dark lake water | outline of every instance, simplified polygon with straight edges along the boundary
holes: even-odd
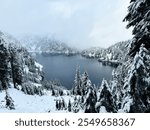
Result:
[[[45,79],[50,80],[54,80],[56,79],[60,81],[62,85],[69,89],[71,89],[72,88],[75,77],[76,70],[77,66],[80,66],[80,70],[81,74],[85,71],[88,72],[90,80],[91,80],[93,84],[98,85],[100,85],[103,78],[110,80],[112,76],[111,75],[113,68],[114,67],[107,66],[103,66],[101,63],[94,59],[88,59],[83,57],[79,55],[73,56],[66,56],[62,55],[52,56],[50,55],[46,56],[41,54],[37,54],[39,55],[36,55],[36,59],[39,63],[43,65],[43,70],[45,74]]]

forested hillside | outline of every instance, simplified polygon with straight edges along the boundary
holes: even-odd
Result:
[[[42,73],[42,66],[34,60],[26,49],[20,45],[16,43],[10,39],[5,34],[1,32],[0,35],[0,76],[1,82],[0,89],[3,90],[7,90],[10,86],[14,86],[14,88],[18,89],[23,91],[24,93],[34,95],[32,94],[37,94],[42,95],[42,89],[43,89],[41,84],[43,76]]]
[[[101,62],[105,65],[117,66],[126,60],[128,59],[125,59],[125,55],[127,55],[129,50],[129,45],[130,47],[131,40],[127,40],[129,41],[125,41],[119,42],[107,48],[101,48],[95,47],[84,50],[81,52],[82,56],[89,58],[94,58],[99,59],[97,60]]]
[[[76,49],[69,47],[66,43],[59,40],[54,39],[49,36],[26,36],[22,38],[21,37],[19,41],[21,42],[24,47],[26,47],[29,52],[43,53],[53,55],[74,55],[78,53],[78,51]]]

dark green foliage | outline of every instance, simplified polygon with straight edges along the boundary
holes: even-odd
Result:
[[[80,103],[77,97],[76,98],[75,96],[74,101],[72,105],[72,109],[73,113],[78,113],[80,109]]]
[[[64,99],[60,99],[62,100],[56,100],[56,110],[66,110],[67,109],[65,103]]]
[[[8,65],[9,61],[9,53],[7,49],[4,45],[5,44],[1,44],[0,42],[0,80],[2,85],[2,89],[6,90],[8,88],[9,74],[9,63]],[[2,40],[1,41],[2,43]]]
[[[6,92],[6,98],[5,96],[6,104],[6,108],[9,108],[11,110],[15,109],[14,102],[12,99],[9,95],[7,91]]]
[[[55,96],[56,94],[55,95],[55,91],[56,90],[52,89],[52,96]]]
[[[74,82],[74,91],[75,95],[81,95],[81,80],[79,68],[77,68]]]
[[[127,29],[128,28],[132,26],[133,26],[133,33],[134,37],[132,41],[132,47],[131,45],[130,55],[134,56],[136,53],[137,52],[138,52],[141,45],[144,44],[145,48],[149,49],[150,47],[150,1],[148,0],[143,0],[145,1],[141,0],[131,0],[130,5],[128,8],[128,13],[124,20],[124,21],[128,21]]]
[[[61,110],[62,107],[60,106],[62,106],[61,101],[60,99],[58,102],[58,110]]]
[[[148,82],[144,80],[149,77],[147,77],[147,75],[149,70],[150,69],[146,68],[150,66],[145,67],[147,63],[146,63],[148,59],[145,57],[147,56],[143,57],[142,56],[144,52],[145,54],[147,53],[145,52],[143,47],[140,48],[140,53],[141,53],[139,57],[136,58],[136,60],[142,60],[142,61],[145,65],[140,65],[139,68],[137,68],[131,80],[131,93],[133,97],[133,102],[134,102],[132,106],[131,107],[130,113],[131,112],[135,112],[139,113],[140,112],[144,112],[148,109],[150,108],[149,105],[150,104],[146,101],[150,98],[150,95],[145,94],[147,93],[146,91],[150,86]],[[141,59],[139,58],[143,58],[143,60]]]
[[[102,91],[100,96],[101,102],[101,106],[105,106],[105,107],[108,113],[109,112],[114,112],[114,105],[112,96],[109,90],[108,91],[105,85]]]
[[[71,104],[71,101],[69,99],[68,106],[68,111],[71,112],[71,106],[72,108]]]
[[[97,113],[96,109],[95,108],[96,103],[97,101],[96,92],[91,86],[88,90],[88,91],[85,101],[85,111],[83,112],[88,113]]]
[[[63,98],[61,102],[62,106],[62,109],[65,109],[65,102]]]
[[[88,89],[89,85],[88,87],[89,83],[88,85],[89,79],[89,77],[87,72],[84,72],[81,78],[81,95],[84,96],[85,96],[88,90]]]
[[[62,96],[63,96],[63,90],[59,90],[59,95]]]
[[[10,43],[9,49],[10,55],[10,60],[11,68],[13,83],[15,88],[18,88],[15,86],[20,85],[21,85],[23,81],[22,82],[23,78],[23,69],[21,65],[20,64],[21,60],[20,59],[18,51],[17,53],[17,48],[13,48]]]
[[[59,103],[57,99],[56,102],[56,110],[59,110]]]
[[[124,106],[128,103],[125,99],[130,99],[130,108],[124,110],[127,112],[134,113],[141,113],[148,112],[150,109],[149,101],[150,97],[149,92],[150,85],[149,80],[150,72],[149,74],[150,66],[150,60],[149,51],[145,48],[143,44],[142,44],[140,48],[139,53],[136,54],[134,58],[132,63],[131,63],[129,71],[128,70],[127,80],[123,88],[125,89],[123,91],[124,95],[123,100],[125,100],[123,103],[123,109],[127,107]]]
[[[41,95],[43,94],[42,89],[43,91],[43,88],[41,84],[42,80],[42,75],[43,75],[41,67],[31,56],[27,50],[15,43],[12,43],[12,41],[8,39],[10,38],[4,35],[6,34],[0,33],[0,83],[1,85],[0,90],[6,90],[9,86],[10,88],[10,84],[13,84],[14,88],[21,90],[25,93],[28,94],[32,95],[36,94]]]
[[[106,80],[103,80],[102,83],[101,88],[102,88],[99,99],[98,98],[98,102],[100,102],[100,106],[98,107],[104,106],[107,112],[116,112],[115,108],[115,104],[113,98],[113,97],[108,84]],[[99,113],[99,108],[97,108],[97,109]]]

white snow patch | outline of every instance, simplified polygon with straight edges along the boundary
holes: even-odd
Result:
[[[103,106],[101,106],[100,109],[100,113],[109,113],[105,110],[107,109]]]
[[[29,69],[25,64],[24,71],[27,75],[29,73]]]
[[[41,72],[43,68],[43,66],[42,65],[36,62],[35,61],[35,66],[39,68],[40,70]]]
[[[112,54],[110,53],[111,54],[107,54],[108,61],[109,60],[111,60]]]
[[[95,108],[96,108],[100,107],[101,103],[99,102],[97,102],[95,106]]]
[[[14,101],[15,109],[16,110],[10,110],[6,108],[5,107],[5,93],[4,91],[0,92],[0,112],[13,113],[43,113],[47,112],[56,113],[65,113],[68,111],[66,110],[57,111],[56,108],[55,103],[56,105],[56,100],[64,99],[65,103],[68,104],[69,100],[73,101],[73,97],[69,96],[53,97],[55,96],[47,95],[42,96],[34,95],[27,95],[22,92],[17,90],[13,88],[10,88],[8,91],[10,96],[11,96]]]

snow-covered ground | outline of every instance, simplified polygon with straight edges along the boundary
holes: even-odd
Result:
[[[5,93],[4,91],[0,92],[0,113],[16,113],[14,112],[21,113],[47,113],[45,112],[60,113],[58,112],[62,113],[69,112],[66,110],[59,110],[61,111],[56,110],[56,105],[55,107],[56,101],[57,100],[59,100],[64,99],[64,100],[67,106],[70,98],[71,102],[73,101],[73,97],[69,96],[62,96],[57,97],[49,95],[48,94],[43,96],[33,95],[27,95],[22,92],[12,88],[11,87],[8,91],[10,96],[14,100],[15,110],[10,110],[5,107]]]

